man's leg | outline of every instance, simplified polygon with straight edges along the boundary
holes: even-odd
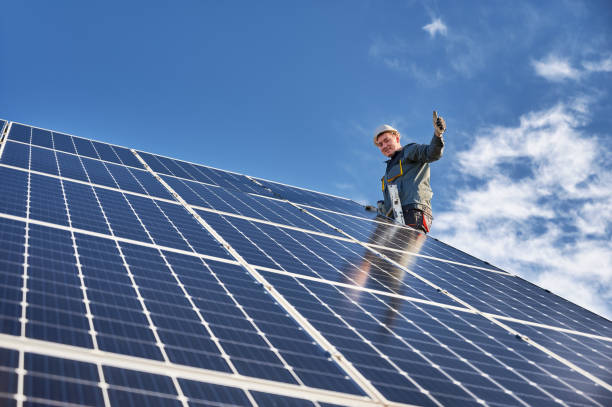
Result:
[[[403,212],[405,223],[409,226],[427,233],[429,233],[432,222],[432,216],[418,209],[404,209]]]

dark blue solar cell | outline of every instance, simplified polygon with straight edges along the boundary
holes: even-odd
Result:
[[[61,183],[59,179],[35,174],[31,174],[30,183],[30,217],[35,219],[66,226],[68,225],[68,221]]]
[[[132,389],[136,389],[172,395],[177,395],[176,389],[170,377],[131,370],[122,369],[114,367],[104,366],[103,369],[106,383],[112,386],[119,386]]]
[[[65,299],[54,295],[52,290],[38,291],[30,289],[25,300],[31,305],[27,309],[26,336],[34,338],[86,347],[92,347],[91,337],[88,332],[89,324],[84,314],[85,308],[82,299],[82,292],[77,298]],[[29,253],[28,281],[33,283],[57,283],[79,287],[80,283],[74,255],[74,249],[70,232],[30,224],[28,255]]]
[[[168,407],[181,407],[182,403],[176,398],[168,396],[166,397],[160,395],[146,394],[126,391],[123,389],[115,389],[111,387],[108,391],[109,399],[112,405],[131,407],[151,406]]]
[[[195,185],[201,185],[194,182],[189,182],[185,180],[173,177],[167,176],[162,176],[165,182],[167,182],[173,190],[177,193],[188,203],[194,205],[205,207],[213,208],[212,204],[211,204],[206,200],[201,197],[195,190]],[[223,210],[223,208],[219,206],[218,210]],[[225,205],[225,206],[227,210],[227,205]]]
[[[19,352],[15,350],[3,348],[0,348],[0,366],[11,368],[17,368],[19,362],[18,360],[19,356]]]
[[[21,289],[23,285],[22,275],[24,270],[23,263],[24,259],[25,229],[25,224],[21,222],[0,218],[0,298],[2,298],[0,309],[0,332],[13,335],[19,335],[21,326],[19,319],[21,315],[21,303],[23,296]]]
[[[111,146],[112,148],[121,160],[121,162],[125,165],[138,168],[144,168],[142,164],[129,149],[123,147],[115,146]]]
[[[8,395],[17,393],[18,377],[15,370],[18,366],[19,352],[10,349],[0,348],[0,406],[8,405],[8,399],[3,399],[1,395]],[[2,320],[0,316],[0,328],[2,325]],[[0,332],[4,332],[1,328]]]
[[[107,163],[106,165],[108,169],[115,181],[119,186],[119,188],[128,191],[144,194],[146,194],[146,192],[138,182],[132,175],[130,171],[126,167]]]
[[[7,141],[1,157],[0,162],[4,164],[18,167],[27,169],[29,168],[30,146],[14,142]]]
[[[95,150],[91,141],[89,140],[78,137],[73,137],[73,141],[76,147],[77,152],[79,155],[93,158],[98,159],[100,158]]]
[[[83,165],[91,182],[95,184],[113,187],[114,188],[118,188],[118,186],[102,161],[85,158],[82,158]]]
[[[232,224],[227,221],[226,217],[210,212],[202,211],[198,211],[198,214],[222,236],[232,247],[236,248],[240,255],[244,257],[246,261],[252,264],[277,269],[281,267],[271,259],[263,252],[255,246],[255,244],[247,239],[247,237],[238,232],[236,228]]]
[[[55,175],[58,175],[58,167],[54,152],[51,150],[36,147],[32,147],[31,152],[31,161],[30,168],[31,170],[38,171]]]
[[[134,214],[122,193],[101,188],[95,188],[98,198],[102,205],[105,214],[115,235],[145,242],[151,242],[141,224],[138,219]]]
[[[210,402],[218,403],[222,405],[250,407],[252,405],[244,391],[237,388],[213,384],[200,382],[179,378],[179,384],[185,396],[189,398],[191,404],[192,401],[205,403]]]
[[[2,397],[17,393],[18,376],[17,373],[3,370],[0,370],[0,405],[4,407],[16,405],[14,399],[12,404],[8,398]],[[2,367],[0,364],[0,368]]]
[[[155,156],[169,171],[165,173],[168,173],[175,176],[188,179],[193,179],[195,178],[179,165],[177,160],[175,160],[161,156]]]
[[[184,250],[190,250],[189,246],[173,226],[164,215],[154,200],[137,196],[130,195],[126,195],[132,207],[152,237],[155,243],[164,246],[176,248]],[[180,211],[184,210],[176,204],[176,210]],[[169,206],[172,204],[166,204]]]
[[[94,147],[101,159],[107,161],[115,163],[122,164],[121,161],[115,152],[109,144],[107,144],[95,141],[91,141]]]
[[[26,217],[27,190],[28,182],[28,174],[22,171],[10,169],[5,167],[0,167],[0,178],[2,181],[2,192],[0,195],[0,212],[22,217]]]
[[[109,235],[110,231],[102,213],[100,206],[94,194],[94,189],[90,186],[67,181],[63,181],[66,197],[68,202],[72,226],[76,228],[88,230]]]
[[[13,140],[20,141],[26,143],[30,143],[31,136],[31,132],[32,128],[30,127],[15,123],[12,123],[9,135],[9,140]]]
[[[162,174],[172,174],[159,160],[157,156],[144,152],[138,151],[138,153],[141,157],[153,171]]]
[[[128,168],[128,170],[140,183],[149,195],[153,196],[167,199],[171,200],[175,200],[165,187],[152,175],[145,171],[139,170],[132,168]]]
[[[303,407],[314,407],[315,405],[310,401],[303,399],[285,396],[277,395],[255,391],[251,391],[250,393],[258,404],[259,405],[271,407],[284,407],[288,406]]]
[[[76,151],[71,136],[61,133],[53,132],[52,136],[55,149],[65,152],[76,154]]]
[[[168,218],[176,225],[181,225],[181,232],[197,253],[224,258],[232,258],[226,250],[205,230],[203,226],[198,223],[193,216],[180,206],[160,201],[158,204]]]
[[[214,185],[218,185],[216,178],[210,169],[202,166],[199,166],[184,162],[176,161],[177,165],[178,165],[191,175],[197,181]]]
[[[79,157],[74,155],[58,152],[57,155],[60,171],[61,176],[64,177],[84,181],[88,181],[87,175],[86,175],[80,160]]]
[[[95,382],[99,382],[99,375],[95,364],[54,357],[33,353],[26,353],[24,366],[28,373],[39,373],[67,378],[71,378]]]
[[[50,131],[37,128],[32,128],[31,144],[49,148],[53,148],[53,145]]]
[[[71,403],[84,406],[97,406],[104,405],[101,389],[96,383],[86,383],[60,379],[56,378],[44,377],[29,374],[24,377],[24,395],[28,397],[64,403]]]
[[[134,319],[132,311],[143,311],[140,303],[136,298],[137,294],[119,252],[114,241],[91,236],[78,234],[76,238],[81,262],[89,299],[92,303],[91,310],[95,317],[94,323],[100,348],[108,351],[162,360],[162,356],[155,342],[154,336],[148,325],[148,321]],[[126,307],[126,313],[112,312],[106,307]]]
[[[298,203],[357,216],[369,217],[363,206],[351,200],[321,193],[298,188],[261,179],[255,179],[266,188],[268,188],[273,192],[274,196]]]

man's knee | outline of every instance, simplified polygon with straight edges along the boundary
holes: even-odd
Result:
[[[427,213],[418,209],[405,209],[403,212],[405,224],[418,230],[428,233],[430,230],[433,218]]]

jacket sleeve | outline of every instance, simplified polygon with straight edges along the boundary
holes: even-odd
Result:
[[[403,159],[409,161],[427,163],[435,161],[441,158],[443,154],[444,140],[434,135],[430,143],[428,144],[408,144],[404,150]]]

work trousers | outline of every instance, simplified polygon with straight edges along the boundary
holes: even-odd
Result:
[[[428,233],[430,230],[433,220],[431,215],[421,210],[412,208],[404,208],[403,213],[405,224],[418,230]]]

